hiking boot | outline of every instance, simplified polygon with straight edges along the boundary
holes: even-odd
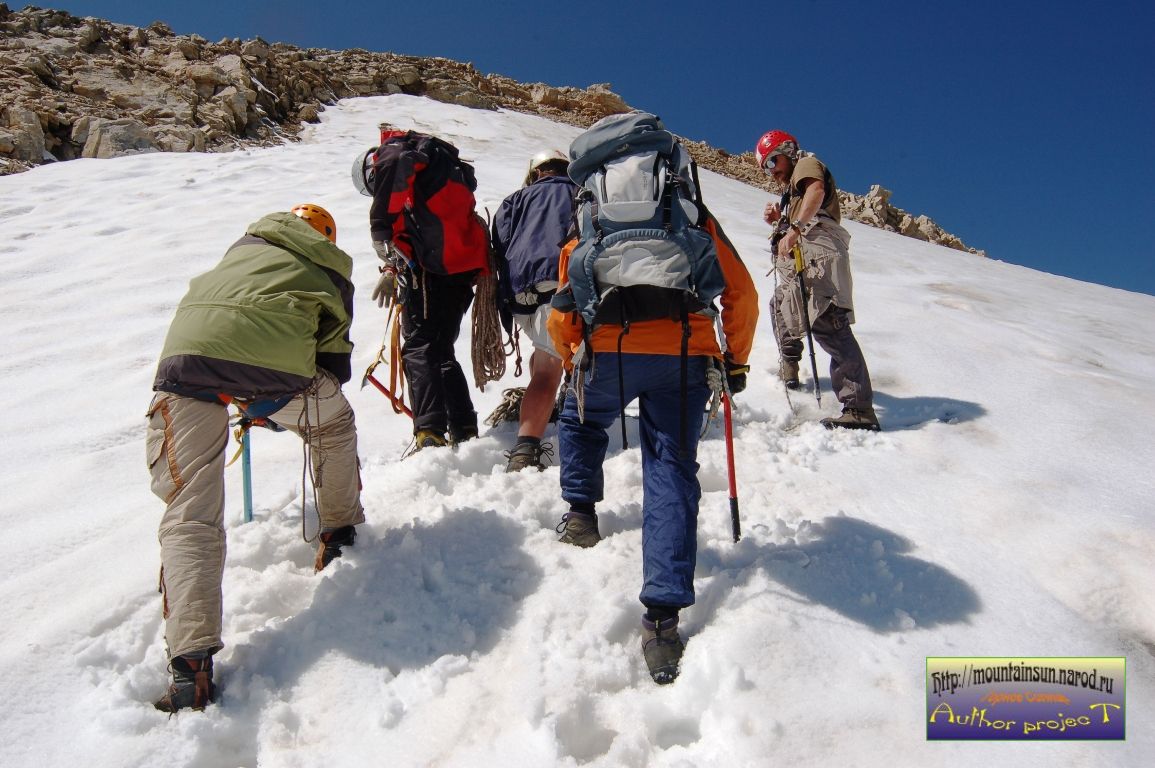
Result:
[[[540,443],[536,444],[526,442],[517,444],[512,451],[503,453],[508,461],[506,469],[507,473],[517,472],[530,467],[543,471],[546,467],[542,461],[543,456],[551,460],[553,456],[553,446],[549,443]]]
[[[643,615],[642,622],[642,650],[650,674],[655,683],[662,685],[672,683],[679,674],[680,661],[684,651],[684,644],[677,631],[678,617],[652,620]]]
[[[800,388],[799,373],[799,362],[794,360],[784,360],[780,361],[780,366],[778,376],[784,383],[787,389],[796,390]]]
[[[450,424],[448,432],[448,442],[451,447],[455,447],[460,444],[478,437],[479,433],[477,425],[471,425],[459,426]]]
[[[570,509],[572,510],[565,514],[556,529],[561,535],[560,542],[586,548],[595,546],[601,539],[598,529],[596,513],[586,513]]]
[[[447,440],[444,434],[430,429],[419,429],[414,438],[415,442],[414,451],[418,451],[424,448],[439,447],[443,447],[447,445]]]
[[[330,530],[324,530],[320,533],[319,542],[315,563],[315,572],[321,571],[334,559],[342,556],[342,547],[346,546],[353,547],[356,535],[355,525],[349,525]]]
[[[833,429],[837,428],[865,430],[878,432],[881,428],[873,408],[859,409],[848,407],[844,407],[840,416],[823,418],[820,423],[827,429]]]
[[[213,668],[212,655],[195,655],[176,656],[170,662],[173,680],[164,696],[153,703],[156,709],[172,714],[182,709],[202,710],[216,699],[216,688],[212,680]]]

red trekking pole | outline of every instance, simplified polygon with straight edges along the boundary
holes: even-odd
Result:
[[[735,543],[739,541],[741,534],[739,507],[736,485],[736,478],[734,458],[732,414],[730,394],[727,386],[722,393],[722,400],[724,412],[724,426],[727,455],[727,465],[729,489],[729,497],[733,539]]]

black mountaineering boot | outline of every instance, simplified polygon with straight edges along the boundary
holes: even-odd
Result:
[[[463,443],[476,438],[480,435],[476,424],[470,424],[460,425],[450,424],[448,428],[448,443],[451,447],[455,447]]]
[[[356,534],[355,526],[349,525],[330,530],[323,530],[319,537],[319,544],[315,564],[315,572],[322,570],[334,559],[342,556],[342,547],[354,545]]]

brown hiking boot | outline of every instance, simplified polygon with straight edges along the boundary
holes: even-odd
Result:
[[[823,418],[820,423],[827,429],[833,429],[837,428],[865,430],[879,432],[881,428],[873,408],[860,409],[845,407],[840,416]]]
[[[653,680],[660,685],[672,683],[678,676],[680,669],[680,663],[684,650],[684,645],[677,630],[678,620],[676,616],[672,618],[652,620],[643,615],[642,622],[642,648],[647,667]]]
[[[530,443],[520,443],[510,451],[504,454],[508,461],[506,469],[506,473],[518,472],[526,468],[531,467],[543,472],[546,468],[542,458],[553,459],[553,446],[549,443],[534,444]]]
[[[596,513],[591,514],[570,509],[572,510],[565,514],[556,529],[561,535],[560,542],[586,548],[595,546],[601,539],[598,527]]]
[[[780,366],[778,375],[788,389],[792,390],[796,390],[800,388],[799,372],[799,361],[785,360],[780,361]]]
[[[175,656],[170,662],[173,680],[164,696],[153,703],[156,709],[172,714],[182,709],[202,710],[216,699],[216,688],[212,681],[213,667],[212,655]]]

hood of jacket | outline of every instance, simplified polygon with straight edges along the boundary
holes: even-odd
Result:
[[[259,237],[274,245],[284,248],[310,260],[317,265],[334,271],[346,279],[351,279],[352,269],[352,258],[322,235],[315,230],[304,220],[289,212],[278,212],[266,215],[248,227],[247,234]]]

